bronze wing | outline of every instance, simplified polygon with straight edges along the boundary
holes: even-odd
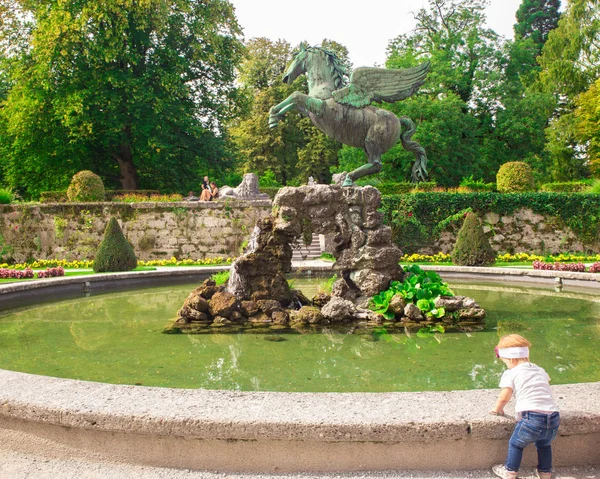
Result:
[[[401,69],[392,69],[365,67],[359,67],[352,72],[349,85],[333,92],[332,95],[336,102],[362,108],[368,105],[373,101],[378,102],[393,102],[405,99],[412,95],[424,82],[430,66],[428,61],[416,67]]]

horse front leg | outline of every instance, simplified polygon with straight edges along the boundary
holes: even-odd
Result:
[[[353,186],[353,182],[358,179],[364,176],[375,174],[380,172],[382,168],[381,158],[379,156],[375,157],[370,157],[368,163],[358,168],[347,174],[342,186],[346,187],[349,186]]]
[[[299,92],[293,92],[290,96],[280,103],[272,107],[269,112],[269,127],[272,128],[276,127],[285,114],[285,113],[294,108],[298,108],[299,101],[301,101],[301,97],[307,96]]]

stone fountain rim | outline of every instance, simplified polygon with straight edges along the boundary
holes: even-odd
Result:
[[[292,393],[177,389],[109,384],[41,376],[0,369],[0,418],[87,430],[158,436],[172,435],[205,439],[246,440],[274,439],[359,442],[366,441],[383,442],[449,440],[472,437],[495,439],[508,437],[512,426],[510,420],[489,416],[487,412],[495,399],[498,390],[476,390],[433,392],[349,393]],[[600,434],[600,382],[552,386],[563,413],[562,434]],[[508,274],[539,273],[524,275],[530,278],[551,279],[555,277],[581,279],[581,273],[519,271],[515,273],[503,268],[476,268],[477,272],[506,278]],[[36,283],[62,285],[69,279],[79,279],[81,283],[92,278],[75,277],[50,279],[26,283],[30,288]],[[111,279],[150,274],[165,276],[163,271],[110,274]],[[474,274],[471,268],[426,267],[440,271]],[[0,297],[9,289],[14,290],[14,284],[0,286]],[[203,274],[218,271],[222,268],[202,268]],[[590,284],[599,285],[596,278]]]

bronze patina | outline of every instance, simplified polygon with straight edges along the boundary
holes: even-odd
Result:
[[[365,67],[356,68],[351,74],[349,84],[345,82],[347,73],[334,53],[319,47],[312,47],[301,44],[300,48],[283,77],[284,82],[289,84],[304,72],[307,76],[309,93],[295,92],[270,110],[269,127],[275,127],[286,112],[295,109],[309,117],[315,126],[332,138],[346,145],[363,148],[367,156],[368,163],[349,173],[344,182],[344,186],[351,186],[357,178],[377,173],[382,169],[381,156],[400,140],[405,149],[414,153],[416,160],[412,169],[412,181],[424,181],[427,177],[427,157],[423,147],[411,139],[416,129],[412,120],[407,117],[399,118],[391,112],[384,109],[371,106],[372,102],[394,102],[410,97],[424,83],[429,67],[429,61],[416,67],[403,69],[392,69]]]

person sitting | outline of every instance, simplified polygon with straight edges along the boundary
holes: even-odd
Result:
[[[210,185],[208,176],[205,176],[203,181],[201,185],[201,188],[200,201],[210,201],[212,197],[211,192],[211,187]]]
[[[219,194],[219,190],[215,182],[211,182],[210,184],[211,188],[210,192],[211,196],[210,200],[218,198]]]

